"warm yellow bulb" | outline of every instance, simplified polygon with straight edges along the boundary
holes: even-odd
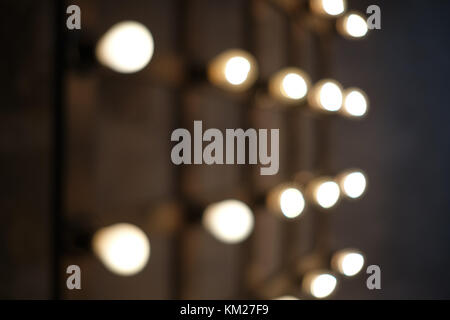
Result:
[[[289,73],[283,78],[282,85],[282,92],[285,97],[295,100],[298,100],[306,96],[308,86],[305,80],[299,74],[293,73]]]
[[[254,224],[254,217],[250,208],[243,202],[236,200],[225,200],[208,206],[205,210],[203,216],[203,224],[206,230],[208,230],[214,237],[223,242],[231,244],[242,242],[244,240],[251,234]]]
[[[358,274],[361,270],[364,265],[364,257],[359,251],[353,250],[348,249],[339,251],[333,256],[332,263],[333,267],[342,274],[349,277]]]
[[[305,202],[304,198],[302,194],[298,189],[294,188],[288,188],[281,192],[280,199],[279,201],[281,210],[284,216],[288,218],[295,218],[299,216],[303,211],[305,206]]]
[[[327,16],[337,16],[341,14],[346,10],[346,6],[347,6],[346,0],[310,0],[311,7],[314,12],[320,15]]]
[[[364,37],[368,32],[368,28],[367,23],[363,15],[359,13],[355,12],[348,13],[337,21],[337,26],[338,30],[342,35],[346,37],[355,39]]]
[[[338,176],[338,180],[343,194],[348,197],[355,199],[361,197],[366,190],[367,180],[363,172],[356,170],[352,170],[345,172]]]
[[[97,44],[96,49],[96,55],[99,62],[117,72],[124,73],[131,73],[139,71],[147,65],[151,59],[154,51],[154,43],[153,38],[150,32],[143,24],[132,21],[125,21],[117,24],[110,28],[101,38]]]
[[[257,75],[257,66],[255,58],[246,51],[238,49],[231,49],[220,54],[211,61],[208,68],[208,77],[212,83],[226,90],[241,91],[247,89],[256,81]]]
[[[278,72],[270,79],[269,88],[270,93],[276,98],[284,102],[289,103],[294,103],[303,100],[306,96],[308,92],[310,84],[310,80],[308,75],[300,69],[296,68],[287,68]]]
[[[150,256],[150,243],[147,237],[143,231],[134,225],[125,223],[120,223],[103,228],[97,231],[94,235],[92,242],[93,249],[95,253],[107,268],[111,271],[117,274],[126,276],[135,274],[141,271],[145,267]]]
[[[245,82],[248,77],[251,67],[250,62],[246,58],[238,56],[239,57],[234,57],[228,60],[225,66],[225,76],[228,82],[234,85],[239,85]]]
[[[367,114],[368,108],[368,101],[367,97],[363,91],[359,89],[355,88],[350,88],[345,91],[344,96],[344,101],[343,106],[341,110],[344,114],[350,117],[362,117]]]
[[[340,197],[340,192],[339,185],[335,181],[330,178],[325,177],[323,178],[319,178],[312,181],[308,184],[307,189],[308,196],[319,206],[325,209],[328,209],[334,206],[338,201]]]
[[[338,185],[333,181],[326,181],[321,184],[317,187],[316,194],[316,198],[317,202],[321,207],[326,208],[330,208],[335,205],[337,201],[339,198],[339,194],[340,194]]]
[[[323,272],[317,271],[319,272],[312,272],[305,275],[303,282],[303,289],[308,293],[314,297],[320,299],[328,297],[335,290],[337,283],[336,277],[331,274],[327,272]]]
[[[296,184],[286,183],[278,186],[271,190],[267,198],[267,204],[270,209],[275,213],[282,215],[286,218],[291,219],[295,218],[301,215],[304,210],[305,206],[305,200],[302,192]]]
[[[308,97],[309,102],[311,106],[317,109],[328,112],[336,112],[340,110],[342,106],[343,101],[343,97],[342,86],[337,82],[333,80],[326,79],[318,82],[313,88]]]
[[[284,295],[286,296],[281,296],[274,299],[275,300],[300,300],[299,298],[291,295]]]

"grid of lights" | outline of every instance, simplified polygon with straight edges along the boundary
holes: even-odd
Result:
[[[292,107],[306,105],[319,114],[337,113],[350,118],[362,118],[367,114],[369,105],[367,95],[359,88],[344,89],[335,79],[324,79],[312,84],[309,74],[293,65],[277,72],[268,81],[267,92],[274,100]],[[317,176],[303,185],[292,182],[282,184],[272,189],[267,195],[267,207],[280,217],[290,220],[300,217],[308,205],[327,211],[336,206],[342,198],[356,199],[362,196],[366,190],[367,180],[366,176],[360,169],[351,169],[334,176]],[[99,40],[96,47],[96,57],[100,64],[120,73],[134,73],[144,69],[149,63],[154,53],[154,41],[151,33],[143,24],[133,21],[125,21],[112,26]],[[128,276],[138,273],[146,266],[150,256],[150,242],[144,231],[132,224],[120,223],[99,229],[92,238],[92,247],[95,254],[109,270],[119,275]],[[249,205],[234,199],[230,199],[210,204],[203,212],[202,225],[213,237],[226,244],[235,244],[246,240],[250,235],[254,226],[254,214]],[[241,49],[230,49],[212,59],[206,69],[208,80],[218,87],[231,92],[240,92],[250,89],[258,79],[258,64],[254,56]],[[356,275],[364,266],[364,255],[356,249],[346,249],[334,253],[330,263],[330,269],[311,270],[303,275],[302,287],[304,292],[310,296],[321,299],[330,296],[338,285],[337,273],[349,277]],[[366,37],[368,30],[366,22],[360,13],[352,11],[348,13],[346,0],[310,0],[311,13],[326,19],[336,19],[336,31],[346,38],[355,39]],[[278,299],[294,300],[299,298],[291,295],[281,295]]]

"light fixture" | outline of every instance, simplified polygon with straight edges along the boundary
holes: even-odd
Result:
[[[221,88],[234,91],[242,91],[248,89],[256,81],[258,73],[256,59],[249,53],[243,50],[237,49],[230,49],[220,54],[211,61],[208,67],[208,77],[211,82]]]
[[[305,98],[308,92],[310,85],[310,78],[305,72],[300,69],[291,67],[281,70],[271,77],[269,84],[269,91],[273,97],[284,102],[289,103],[293,103],[301,101]]]
[[[303,289],[306,293],[311,295],[316,298],[322,299],[328,297],[335,289],[337,284],[337,280],[335,276],[330,273],[326,271],[314,271],[309,273],[305,274],[302,284]]]
[[[308,95],[308,101],[311,106],[312,107],[318,110],[326,112],[336,112],[340,110],[342,106],[343,100],[343,90],[341,85],[337,81],[329,79],[325,79],[316,83]]]
[[[141,23],[133,21],[124,21],[112,26],[99,40],[96,47],[96,55],[99,62],[105,66],[119,73],[133,73],[142,70],[148,64],[152,57],[154,50],[154,43],[153,38],[149,30]]]
[[[105,266],[111,271],[117,274],[125,276],[136,274],[144,268],[150,256],[150,243],[147,237],[143,231],[135,225],[124,223],[120,223],[99,229],[94,235],[92,242],[92,246],[95,253]]]
[[[254,217],[250,208],[243,202],[236,200],[225,200],[220,202],[209,205],[204,212],[202,221],[204,226],[214,237],[223,242],[231,244],[242,242],[251,234],[254,224]]]
[[[310,0],[310,6],[313,12],[319,15],[324,16],[328,16],[333,17],[341,15],[346,9],[347,5],[347,1],[345,0]]]
[[[367,181],[365,174],[361,170],[354,169],[348,170],[340,174],[336,179],[339,183],[341,191],[346,197],[354,199],[358,198],[362,196],[366,189]]]
[[[334,206],[338,201],[340,197],[340,192],[339,185],[332,179],[328,177],[322,177],[313,180],[308,184],[307,188],[307,192],[309,196],[315,204],[325,209],[328,209]]]
[[[335,270],[344,275],[350,277],[355,275],[359,273],[364,265],[364,257],[361,252],[353,249],[347,249],[345,250],[341,250],[337,252],[333,255],[332,262],[332,266]]]
[[[366,115],[368,110],[368,104],[369,106],[367,95],[361,90],[357,88],[350,88],[344,91],[344,97],[343,106],[341,109],[341,113],[349,117],[353,117],[358,118],[362,117]]]
[[[364,37],[368,33],[368,29],[367,22],[364,16],[358,12],[352,11],[341,17],[337,21],[337,29],[340,34],[345,37],[351,39],[358,39]]]
[[[280,213],[285,217],[290,219],[298,217],[303,211],[305,207],[305,200],[303,195],[298,186],[287,184],[283,184],[273,189],[269,194],[267,199],[268,205],[274,212]]]

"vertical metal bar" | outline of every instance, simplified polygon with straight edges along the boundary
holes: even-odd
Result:
[[[52,172],[52,195],[53,199],[51,208],[51,227],[52,233],[51,246],[52,250],[51,265],[52,292],[51,294],[53,299],[61,299],[61,289],[60,282],[61,262],[63,251],[62,237],[63,231],[63,220],[65,201],[65,139],[66,135],[65,124],[66,119],[65,100],[65,33],[64,25],[65,13],[65,0],[54,0],[54,12],[54,72],[53,82],[54,90],[53,113],[53,129],[52,133],[53,137]]]

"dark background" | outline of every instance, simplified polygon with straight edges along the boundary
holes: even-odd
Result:
[[[336,36],[333,45],[332,76],[346,87],[357,86],[365,90],[370,98],[371,106],[369,117],[362,121],[336,120],[333,124],[331,162],[335,171],[358,166],[367,172],[370,184],[366,196],[359,201],[342,203],[332,214],[333,248],[356,247],[365,253],[368,264],[378,264],[382,271],[382,290],[370,291],[366,288],[364,272],[356,278],[342,281],[334,298],[343,299],[435,299],[450,298],[450,276],[449,135],[448,79],[449,75],[450,2],[446,1],[363,1],[349,1],[349,8],[364,11],[370,3],[380,5],[382,12],[382,29],[373,31],[362,41],[348,41]],[[66,213],[68,218],[86,221],[98,226],[126,220],[140,225],[150,236],[152,255],[146,269],[136,276],[123,278],[110,274],[92,255],[66,253],[65,264],[79,264],[82,269],[82,291],[64,293],[67,298],[171,298],[175,271],[183,274],[182,298],[232,298],[238,295],[241,279],[240,248],[218,244],[198,226],[186,228],[182,263],[173,258],[173,227],[167,211],[177,218],[173,203],[179,184],[190,197],[206,203],[236,192],[240,181],[239,170],[233,167],[188,167],[181,183],[170,160],[170,137],[177,108],[174,85],[161,80],[161,70],[177,69],[170,62],[179,52],[174,1],[99,1],[74,1],[82,9],[82,32],[95,39],[117,21],[132,19],[149,26],[155,41],[155,53],[148,67],[137,75],[119,75],[101,68],[86,72],[68,71],[65,84],[68,115]],[[52,145],[54,49],[53,1],[7,1],[0,5],[2,45],[1,56],[0,171],[0,298],[51,298],[51,222]],[[243,46],[244,25],[242,14],[246,1],[193,0],[188,3],[189,53],[197,63],[204,63],[225,49]],[[208,127],[227,128],[235,127],[240,115],[239,101],[206,84],[192,86],[186,100],[185,126],[200,118]],[[262,5],[258,10],[257,54],[262,79],[284,66],[286,36],[282,18]],[[280,227],[275,219],[263,212],[258,215],[257,226],[252,242],[254,264],[273,271],[280,257]],[[289,177],[284,161],[289,157],[298,157],[298,170],[310,167],[307,121],[308,115],[297,114],[301,139],[287,141],[281,136],[281,164],[279,176],[256,179],[261,191]],[[284,129],[283,112],[260,110],[257,117],[258,126]],[[314,57],[308,41],[302,39],[300,66],[313,75],[312,61]],[[299,224],[299,246],[306,251],[310,217],[306,211]]]

